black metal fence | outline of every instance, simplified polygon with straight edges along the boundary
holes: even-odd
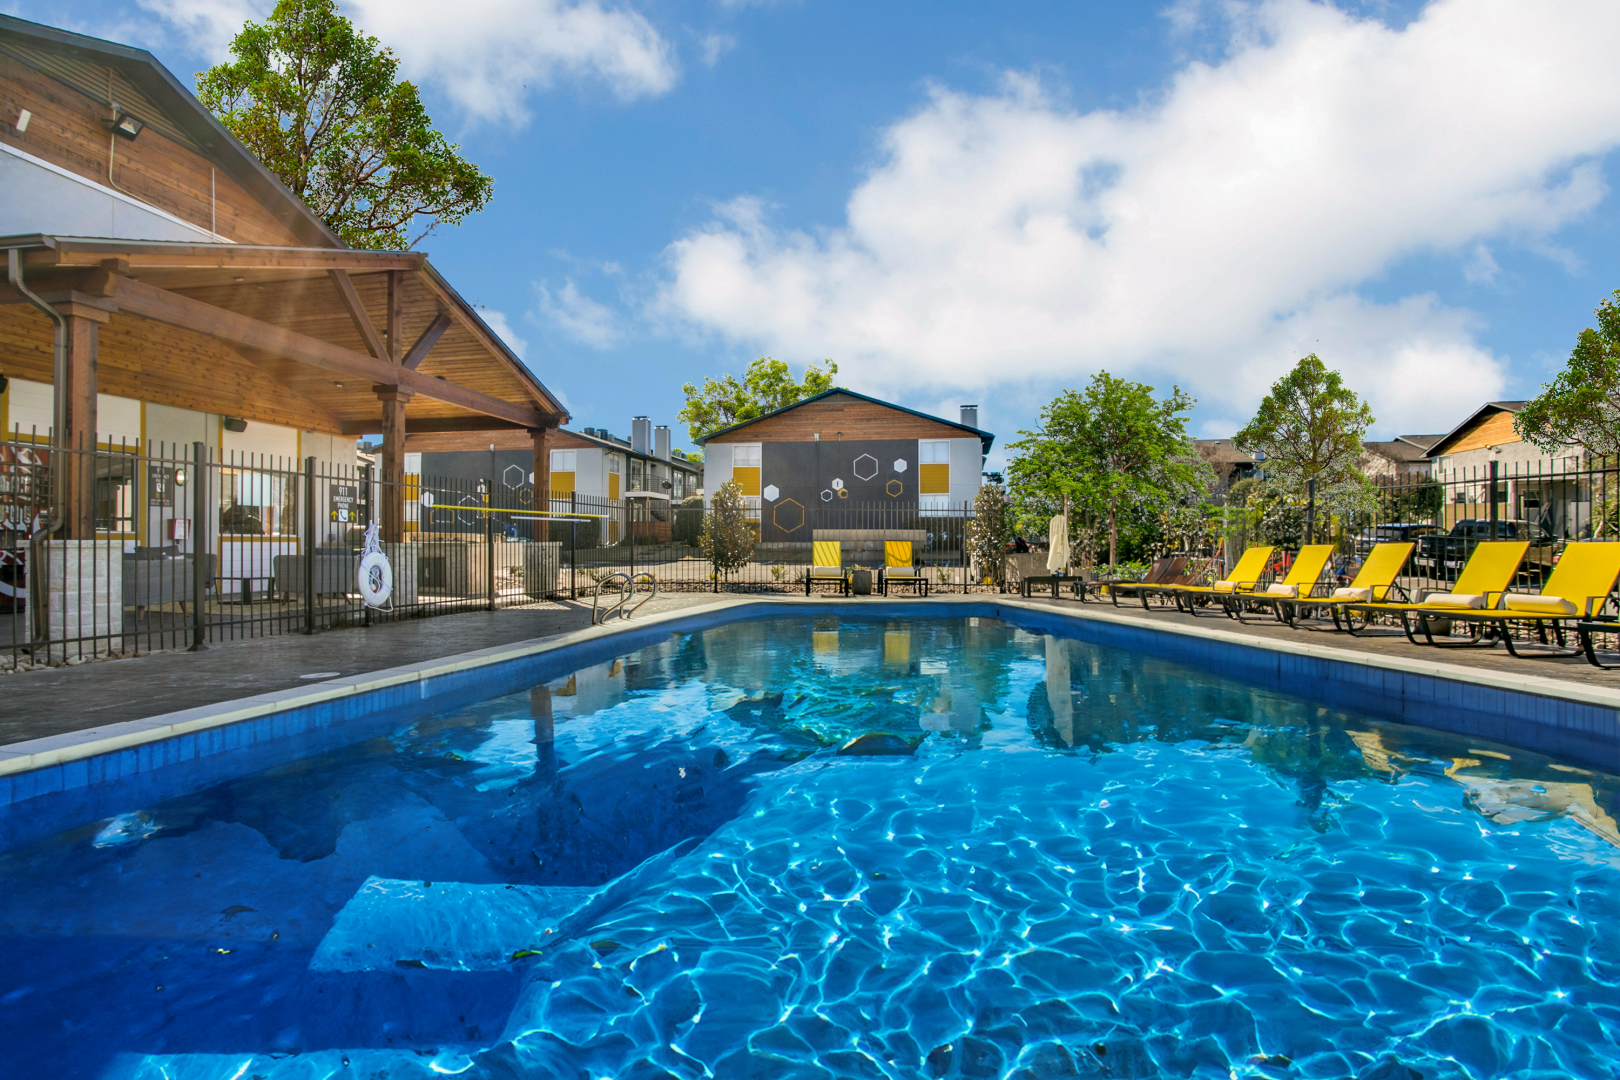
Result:
[[[387,480],[366,464],[221,453],[202,443],[60,449],[41,439],[17,437],[0,443],[0,668],[81,662],[95,657],[197,648],[224,641],[327,630],[444,613],[587,597],[614,573],[655,577],[662,591],[803,590],[814,538],[839,540],[844,566],[883,566],[885,540],[906,540],[935,588],[967,588],[963,536],[971,508],[922,511],[884,506],[839,506],[805,511],[801,543],[759,544],[740,564],[716,570],[699,547],[706,511],[649,493],[630,492],[618,500],[536,492],[528,474],[490,475],[476,480],[409,475]],[[380,607],[366,603],[360,566],[367,528],[375,523],[391,570],[392,593]],[[758,508],[749,512],[757,536]]]
[[[1529,541],[1530,546],[1514,587],[1526,591],[1539,591],[1569,542],[1620,539],[1620,470],[1614,460],[1567,457],[1514,462],[1502,461],[1415,476],[1377,478],[1373,509],[1336,515],[1329,504],[1296,506],[1287,514],[1270,514],[1268,522],[1240,508],[1226,507],[1228,560],[1249,543],[1273,543],[1284,549],[1278,563],[1287,563],[1287,552],[1308,539],[1337,545],[1334,572],[1347,582],[1371,547],[1382,541],[1411,541],[1417,546],[1400,584],[1414,597],[1431,590],[1442,590],[1454,582],[1477,543],[1493,539]]]

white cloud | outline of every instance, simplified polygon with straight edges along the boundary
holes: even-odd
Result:
[[[566,279],[561,289],[554,293],[542,282],[535,286],[541,313],[570,337],[598,349],[605,349],[616,343],[622,336],[611,309],[582,294],[571,278]]]
[[[478,314],[489,328],[493,332],[521,359],[525,358],[528,345],[527,341],[516,334],[504,313],[495,309],[479,307]]]
[[[881,161],[850,194],[845,224],[812,232],[775,229],[763,204],[746,196],[723,206],[713,222],[673,243],[659,309],[685,323],[793,360],[832,356],[876,391],[948,386],[969,390],[1060,379],[1074,385],[1099,368],[1178,380],[1202,399],[1201,414],[1243,418],[1270,382],[1305,351],[1315,351],[1370,397],[1386,431],[1454,416],[1459,406],[1502,393],[1506,366],[1477,344],[1472,318],[1424,296],[1373,304],[1354,290],[1407,254],[1428,249],[1461,256],[1492,237],[1534,244],[1597,205],[1608,189],[1593,158],[1620,143],[1620,71],[1606,45],[1620,33],[1620,7],[1607,0],[1547,5],[1498,0],[1439,0],[1401,31],[1305,0],[1277,0],[1227,9],[1232,35],[1219,63],[1188,62],[1159,96],[1136,110],[1075,112],[1053,102],[1031,77],[1009,76],[1001,92],[979,97],[936,88],[924,106],[886,131]]]
[[[564,79],[601,82],[622,100],[664,94],[678,82],[679,71],[669,44],[643,15],[630,8],[588,0],[350,0],[342,10],[364,32],[377,38],[401,57],[408,77],[437,85],[470,116],[480,120],[526,121],[530,95]],[[213,60],[224,59],[228,43],[248,18],[262,19],[272,6],[262,0],[140,0],[141,5],[170,24],[194,51]]]
[[[711,68],[715,66],[723,55],[733,49],[737,44],[737,39],[731,34],[710,32],[703,35],[699,40],[700,55],[704,66]]]

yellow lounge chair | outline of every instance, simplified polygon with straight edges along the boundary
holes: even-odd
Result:
[[[1394,614],[1400,617],[1404,632],[1414,644],[1420,644],[1412,625],[1414,614],[1430,644],[1435,644],[1427,628],[1427,618],[1453,618],[1462,612],[1496,610],[1514,581],[1530,545],[1528,541],[1487,541],[1477,544],[1450,592],[1429,592],[1419,603],[1354,603],[1346,606],[1349,612],[1372,614]],[[1365,623],[1358,628],[1348,619],[1345,627],[1354,635],[1367,627]],[[1468,645],[1479,644],[1477,636]]]
[[[1283,581],[1255,590],[1241,598],[1224,599],[1228,615],[1243,622],[1243,608],[1246,603],[1270,607],[1272,612],[1281,621],[1285,620],[1281,609],[1284,603],[1308,599],[1316,590],[1336,546],[1331,544],[1302,546]]]
[[[1399,599],[1393,602],[1408,602],[1407,594],[1396,582],[1416,547],[1414,542],[1386,542],[1377,544],[1367,556],[1350,586],[1336,589],[1324,603],[1331,611],[1336,628],[1344,628],[1340,620],[1341,609],[1346,605],[1354,603],[1392,603],[1392,594],[1398,594]]]
[[[1543,658],[1575,656],[1586,650],[1590,635],[1584,635],[1580,645],[1570,649],[1565,640],[1564,622],[1590,620],[1600,613],[1620,577],[1620,542],[1582,542],[1567,545],[1539,595],[1506,593],[1499,609],[1484,611],[1467,611],[1452,615],[1453,619],[1479,624],[1495,631],[1512,655],[1523,658]],[[1524,654],[1518,651],[1509,631],[1511,622],[1535,627],[1540,644],[1547,644],[1546,631],[1551,627],[1563,652]]]
[[[1197,601],[1201,599],[1229,597],[1253,592],[1265,571],[1274,550],[1273,546],[1258,546],[1247,549],[1227,577],[1207,586],[1181,585],[1160,585],[1141,588],[1139,594],[1145,598],[1149,593],[1171,596],[1179,609],[1194,615]]]
[[[908,541],[885,541],[885,563],[881,579],[881,592],[886,596],[891,582],[898,584],[910,584],[927,596],[929,583],[924,574],[923,568],[913,565],[912,544]]]
[[[811,593],[814,582],[829,582],[838,584],[842,593],[847,596],[849,592],[849,576],[842,563],[841,545],[840,541],[824,541],[818,540],[813,542],[812,565],[806,572],[805,583],[805,592],[808,597]]]

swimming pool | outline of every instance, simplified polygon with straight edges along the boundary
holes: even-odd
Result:
[[[1406,1076],[1607,1076],[1620,1052],[1620,836],[1614,823],[1620,778],[1507,747],[1336,709],[1185,665],[979,617],[893,620],[791,615],[687,631],[545,683],[14,848],[0,856],[3,1035],[17,1073],[125,1077],[439,1076]]]

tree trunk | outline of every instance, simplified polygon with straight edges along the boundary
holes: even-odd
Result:
[[[1116,555],[1117,543],[1117,533],[1116,504],[1111,501],[1109,505],[1109,564],[1111,577],[1117,577],[1117,559]]]

